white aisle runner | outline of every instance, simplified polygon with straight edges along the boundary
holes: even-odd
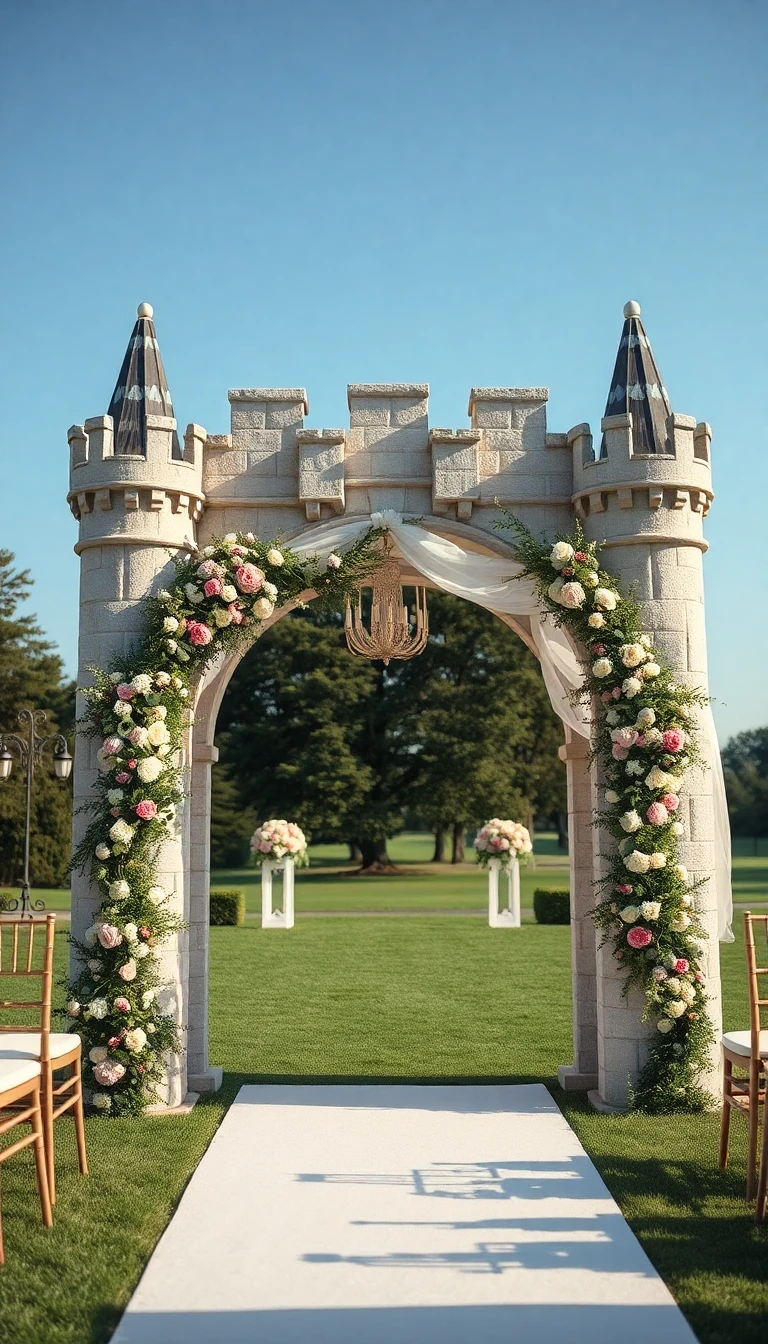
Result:
[[[463,1344],[649,1344],[694,1344],[694,1336],[566,1121],[543,1085],[515,1086],[243,1086],[194,1176],[134,1295],[113,1339],[114,1344]]]

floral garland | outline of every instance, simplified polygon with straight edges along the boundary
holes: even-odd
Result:
[[[498,860],[505,869],[509,867],[512,859],[516,858],[523,863],[527,862],[533,847],[528,829],[521,824],[513,821],[494,818],[483,825],[475,837],[473,844],[476,851],[477,863],[486,868],[490,860]]]
[[[315,558],[303,560],[286,548],[260,542],[250,533],[234,533],[176,562],[176,580],[170,588],[146,599],[146,634],[129,658],[107,670],[93,669],[94,683],[84,690],[86,710],[77,730],[102,742],[97,755],[101,768],[93,799],[85,808],[95,815],[73,857],[72,868],[88,872],[103,896],[95,920],[76,947],[83,967],[70,986],[66,1012],[84,1045],[84,1078],[97,1110],[114,1115],[138,1115],[156,1096],[164,1071],[164,1056],[180,1049],[177,1024],[160,1005],[161,976],[156,950],[183,925],[169,907],[169,895],[157,881],[159,848],[173,831],[175,815],[184,793],[179,751],[191,720],[188,704],[191,682],[220,652],[249,644],[275,609],[314,589],[323,603],[334,607],[377,567],[382,529],[374,526],[342,557],[331,553],[323,565]]]
[[[297,824],[280,819],[271,819],[261,824],[253,833],[249,844],[257,867],[267,861],[277,865],[287,857],[292,859],[296,867],[309,866],[309,859],[305,834]]]
[[[571,630],[587,654],[584,686],[598,707],[592,753],[602,762],[608,787],[597,820],[618,842],[607,875],[598,884],[600,898],[591,916],[626,972],[625,996],[631,983],[642,988],[646,1002],[645,1019],[653,1019],[658,1031],[632,1097],[636,1108],[652,1112],[705,1109],[709,1103],[696,1078],[707,1065],[708,1047],[713,1039],[700,953],[705,933],[693,909],[693,893],[701,882],[691,884],[687,870],[678,860],[678,843],[685,830],[677,815],[685,770],[700,759],[695,723],[696,709],[708,703],[701,693],[675,683],[672,672],[645,631],[638,602],[619,591],[613,577],[599,566],[599,546],[585,540],[580,526],[573,537],[560,539],[553,546],[541,544],[509,514],[504,525],[512,527],[526,574],[536,580],[546,607]]]

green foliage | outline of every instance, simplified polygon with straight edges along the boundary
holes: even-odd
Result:
[[[566,891],[538,888],[533,892],[533,908],[536,921],[540,924],[558,924],[562,925],[570,923],[570,893]]]
[[[626,985],[637,984],[645,993],[646,1013],[658,1027],[634,1095],[635,1106],[650,1112],[701,1109],[710,1104],[697,1079],[707,1063],[713,1031],[709,1016],[700,945],[706,934],[694,910],[693,894],[698,884],[691,884],[686,869],[678,863],[678,840],[684,829],[676,816],[685,770],[700,759],[695,716],[707,701],[701,693],[675,682],[671,670],[646,633],[638,601],[620,592],[612,576],[600,567],[597,544],[586,541],[579,523],[573,537],[559,537],[555,545],[538,543],[521,523],[506,515],[526,571],[538,584],[543,602],[557,622],[568,626],[582,652],[585,672],[582,696],[590,696],[593,707],[593,749],[608,783],[598,821],[616,842],[592,917],[626,973]]]
[[[763,837],[768,835],[768,727],[740,733],[729,741],[722,754],[730,817],[733,834],[738,836]]]
[[[29,573],[14,570],[12,553],[0,549],[0,732],[21,732],[16,713],[22,708],[42,708],[48,717],[39,732],[45,736],[60,731],[71,734],[73,725],[75,687],[62,679],[62,662],[42,633],[35,619],[19,611],[33,586]],[[49,754],[35,768],[32,801],[30,872],[34,886],[59,886],[65,881],[70,853],[71,815],[71,783],[59,783],[54,775]],[[11,884],[20,879],[23,866],[25,818],[25,774],[16,755],[10,779],[0,786],[0,884]]]
[[[245,893],[241,890],[216,889],[210,891],[210,926],[238,926],[243,924],[245,917]]]

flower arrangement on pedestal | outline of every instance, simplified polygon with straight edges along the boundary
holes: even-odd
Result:
[[[276,864],[283,862],[286,857],[292,859],[296,867],[308,866],[309,862],[306,837],[301,829],[296,823],[278,819],[272,819],[261,824],[254,832],[251,838],[250,847],[256,864],[260,865],[267,861]]]
[[[678,858],[678,844],[685,831],[678,814],[686,769],[700,760],[695,713],[708,702],[700,692],[678,683],[644,627],[640,606],[600,566],[598,545],[585,541],[582,530],[549,546],[538,543],[522,525],[507,515],[526,574],[536,580],[548,609],[571,630],[585,652],[585,689],[593,699],[593,751],[602,768],[605,785],[599,823],[616,841],[592,917],[626,973],[625,995],[630,983],[643,988],[647,1013],[658,1031],[634,1093],[634,1105],[651,1112],[706,1108],[709,1099],[697,1083],[713,1037],[701,960],[701,942],[706,936],[694,910],[694,884]]]
[[[190,684],[216,656],[250,642],[277,607],[299,601],[302,594],[315,589],[321,600],[337,607],[380,562],[376,547],[383,530],[372,528],[341,557],[301,559],[288,548],[258,541],[252,533],[233,533],[177,561],[175,583],[145,600],[146,633],[134,649],[110,669],[93,669],[93,684],[83,690],[86,708],[78,733],[97,739],[100,774],[87,808],[94,817],[72,860],[72,867],[89,873],[102,898],[94,921],[81,940],[73,940],[83,967],[71,984],[66,1010],[72,1028],[83,1037],[84,1077],[99,1112],[115,1115],[138,1114],[156,1097],[166,1054],[180,1049],[176,1019],[165,1009],[157,949],[182,926],[159,874],[160,848],[175,832],[175,815],[184,793],[179,751],[190,728]],[[297,858],[307,845],[297,828],[287,836],[286,854],[301,837]]]
[[[477,863],[486,868],[489,861],[494,859],[498,860],[503,868],[507,868],[514,857],[525,863],[533,848],[529,832],[526,827],[514,821],[493,818],[482,827],[477,834],[473,843],[477,854]]]

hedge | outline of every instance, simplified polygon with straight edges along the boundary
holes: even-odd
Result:
[[[570,892],[561,890],[535,889],[533,901],[534,911],[536,921],[541,924],[570,924]]]
[[[228,889],[221,889],[210,892],[210,925],[215,926],[233,926],[240,925],[244,922],[245,912],[245,895],[242,890]]]

